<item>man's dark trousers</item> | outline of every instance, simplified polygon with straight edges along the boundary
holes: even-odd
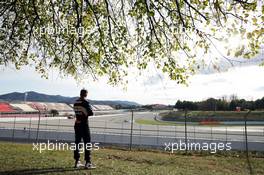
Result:
[[[75,123],[74,127],[75,131],[75,138],[76,150],[74,150],[74,158],[77,162],[80,159],[79,146],[78,146],[81,141],[82,138],[84,143],[84,148],[81,148],[85,150],[85,158],[86,162],[91,163],[91,150],[90,144],[91,142],[90,131],[88,123]],[[87,148],[88,146],[88,150]],[[87,145],[88,144],[90,145]]]

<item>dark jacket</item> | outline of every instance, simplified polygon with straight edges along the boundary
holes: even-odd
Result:
[[[84,99],[79,98],[74,104],[74,109],[76,117],[76,123],[87,123],[88,117],[88,116],[92,116],[93,114],[92,108],[91,107],[88,101]]]

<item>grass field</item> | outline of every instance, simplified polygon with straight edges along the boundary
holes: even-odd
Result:
[[[172,126],[176,125],[178,126],[182,126],[185,124],[181,123],[172,121],[160,121],[152,119],[136,119],[135,122],[139,124],[146,125],[163,125]],[[199,125],[197,124],[199,123],[195,124],[193,125]],[[202,124],[201,126],[203,126]]]
[[[136,119],[135,122],[139,124],[150,125],[183,125],[176,122],[164,121],[159,121],[151,119]]]
[[[248,174],[247,164],[245,158],[237,155],[225,156],[227,155],[212,155],[194,154],[190,155],[172,154],[156,151],[141,151],[137,150],[131,151],[116,149],[102,149],[93,152],[93,162],[97,165],[97,169],[93,170],[77,170],[73,168],[72,151],[46,151],[42,153],[32,150],[32,144],[17,144],[5,142],[0,142],[0,174],[76,174],[123,175],[171,175],[225,175],[241,175]],[[258,157],[252,157],[251,160],[254,173],[260,175],[264,174],[264,158]]]
[[[219,121],[243,121],[244,119],[244,117],[247,112],[248,111],[235,112],[237,111],[188,111],[187,116],[189,121],[200,121],[206,119],[213,119]],[[172,112],[167,112],[159,114],[164,121],[184,121],[185,112],[183,111],[170,111]],[[253,111],[248,115],[247,119],[250,121],[264,121],[264,111]]]

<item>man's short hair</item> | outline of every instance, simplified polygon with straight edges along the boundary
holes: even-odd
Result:
[[[80,96],[82,96],[82,97],[86,95],[88,92],[86,89],[82,89],[80,92]]]

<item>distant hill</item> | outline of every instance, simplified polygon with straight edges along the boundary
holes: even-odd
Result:
[[[28,93],[27,91],[27,101],[46,102],[55,102],[66,103],[71,104],[75,102],[75,100],[79,97],[67,97],[59,95],[50,95],[39,93],[33,91],[29,91]],[[110,101],[106,100],[101,100],[103,101],[97,100],[89,100],[91,104],[103,105],[120,106],[124,107],[135,106],[140,106],[140,104],[136,103],[137,102],[114,100]],[[25,95],[25,93],[24,93],[15,92],[11,93],[0,95],[0,101],[6,101],[11,102],[20,101],[24,101]]]

